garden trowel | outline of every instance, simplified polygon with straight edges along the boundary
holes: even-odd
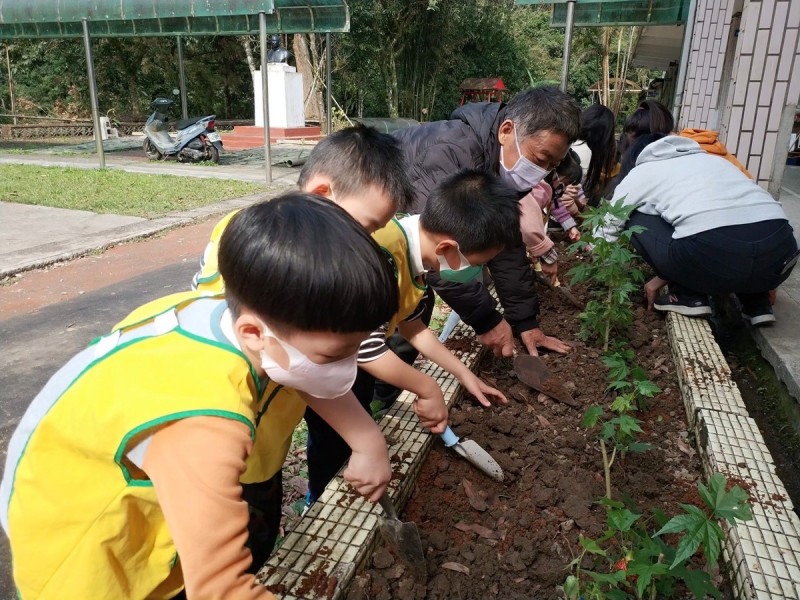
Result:
[[[530,355],[519,355],[514,360],[514,370],[520,381],[554,399],[570,406],[579,407],[580,403],[574,400],[561,381],[555,377],[545,364],[539,357]]]
[[[408,565],[415,574],[423,578],[427,577],[427,567],[421,540],[416,524],[412,522],[400,522],[393,503],[386,492],[380,497],[379,502],[386,515],[380,519],[379,528],[384,541],[395,551],[396,555]]]
[[[491,478],[501,482],[505,479],[502,469],[489,453],[473,440],[462,440],[454,433],[452,429],[448,426],[445,431],[440,435],[446,447],[451,448],[460,456],[465,459]]]
[[[582,310],[585,308],[584,304],[575,296],[569,287],[561,283],[557,277],[555,282],[551,282],[550,278],[540,270],[534,269],[535,277],[548,287],[554,290],[567,300],[572,305]]]

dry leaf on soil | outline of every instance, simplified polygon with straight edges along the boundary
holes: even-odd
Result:
[[[678,449],[689,457],[693,457],[696,453],[694,449],[690,447],[679,438],[678,437],[677,442]]]
[[[497,533],[488,528],[480,525],[476,523],[472,524],[461,522],[455,524],[456,529],[465,532],[472,532],[476,533],[481,537],[488,539],[498,539]]]
[[[536,414],[537,418],[537,419],[542,427],[552,427],[552,425],[548,419],[541,415]]]
[[[481,512],[486,511],[488,507],[485,501],[476,493],[472,484],[468,479],[464,478],[462,482],[463,487],[470,504],[474,509]]]
[[[448,562],[441,564],[442,568],[454,571],[463,573],[468,575],[470,573],[470,569],[464,565],[459,563],[453,562]]]

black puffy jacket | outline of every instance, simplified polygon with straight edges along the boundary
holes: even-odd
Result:
[[[409,175],[416,192],[416,200],[411,212],[420,213],[431,190],[442,180],[462,169],[478,169],[498,175],[500,147],[497,137],[499,126],[504,121],[505,105],[498,103],[476,103],[465,105],[454,111],[449,120],[426,123],[419,126],[399,130],[392,134],[402,142],[406,159],[409,165]],[[533,277],[523,247],[507,248],[488,264],[507,320],[517,334],[537,326],[538,304]],[[428,279],[430,286],[480,335],[495,327],[502,319],[495,302],[484,286],[477,282],[458,284],[442,281],[435,273],[430,273]]]

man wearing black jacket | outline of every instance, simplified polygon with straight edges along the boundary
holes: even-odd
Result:
[[[554,87],[539,87],[522,92],[509,103],[478,103],[465,105],[456,110],[449,120],[427,123],[393,133],[401,141],[410,170],[409,176],[417,194],[413,212],[419,212],[437,183],[463,168],[480,169],[500,176],[524,195],[564,158],[580,131],[580,109],[575,101]],[[570,348],[555,337],[545,335],[538,324],[539,307],[533,277],[524,246],[508,248],[488,264],[497,293],[505,312],[505,318],[497,311],[495,302],[483,285],[477,281],[464,284],[446,282],[429,273],[428,284],[475,330],[478,340],[499,356],[512,356],[514,346],[513,334],[518,334],[530,354],[538,355],[537,346],[565,354]],[[557,254],[553,250],[542,258],[547,272],[555,273]]]

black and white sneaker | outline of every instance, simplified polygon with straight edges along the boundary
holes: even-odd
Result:
[[[654,308],[660,311],[673,312],[687,316],[709,316],[712,312],[711,306],[706,298],[684,296],[673,293],[660,296],[654,301]]]
[[[744,319],[749,321],[750,325],[755,326],[761,326],[770,324],[776,322],[776,319],[770,306],[761,306],[748,309],[743,309],[741,313],[743,318]]]

